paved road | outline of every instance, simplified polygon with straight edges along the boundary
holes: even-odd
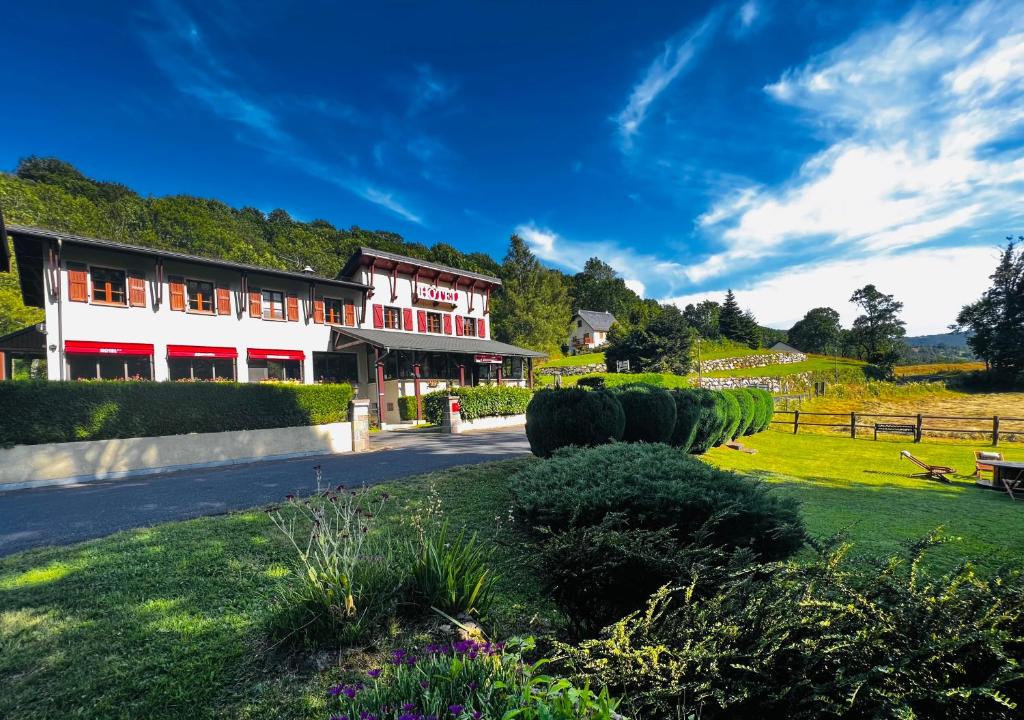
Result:
[[[0,556],[38,546],[66,544],[107,535],[120,530],[258,506],[278,501],[288,493],[307,494],[316,488],[312,466],[321,464],[326,482],[354,486],[370,484],[459,465],[506,459],[530,452],[522,428],[453,436],[419,432],[378,433],[372,437],[373,452],[265,462],[220,468],[176,472],[131,479],[114,480],[0,493]]]

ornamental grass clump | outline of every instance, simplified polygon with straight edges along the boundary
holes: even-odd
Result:
[[[486,615],[492,602],[494,587],[498,579],[488,566],[493,551],[479,542],[475,534],[467,537],[465,529],[453,536],[450,532],[449,524],[447,519],[434,529],[421,528],[418,539],[410,550],[412,561],[409,581],[413,601],[418,605],[439,610],[451,615],[465,614]]]
[[[395,649],[382,667],[372,669],[358,679],[338,684],[327,690],[330,720],[499,720],[505,718],[528,720],[612,720],[617,704],[606,691],[594,692],[586,685],[575,688],[571,682],[540,673],[547,660],[526,664],[522,654],[535,648],[532,639],[502,643],[483,642],[470,639],[450,644],[434,644],[418,649]]]
[[[347,642],[361,635],[379,619],[394,609],[404,580],[403,564],[396,553],[394,544],[388,536],[373,532],[373,521],[389,498],[386,494],[369,489],[324,488],[320,466],[316,466],[317,493],[309,498],[288,497],[285,505],[268,509],[269,517],[287,539],[294,550],[294,575],[282,591],[272,625],[273,634],[282,636],[282,640],[298,637],[308,642]]]

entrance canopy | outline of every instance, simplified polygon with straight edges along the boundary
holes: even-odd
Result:
[[[343,328],[333,328],[332,346],[338,350],[361,343],[388,350],[409,350],[489,356],[536,358],[547,357],[543,353],[496,341],[467,337],[401,332],[371,329]]]

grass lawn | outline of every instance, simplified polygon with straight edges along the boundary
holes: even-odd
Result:
[[[738,376],[755,377],[775,377],[792,375],[807,372],[832,372],[838,367],[841,377],[849,376],[850,372],[863,374],[864,362],[847,358],[835,358],[828,356],[809,355],[806,361],[797,363],[781,364],[732,370],[714,371],[703,374],[709,377],[734,377]]]
[[[767,348],[753,349],[743,344],[728,340],[713,341],[709,340],[702,340],[700,344],[700,359],[704,361],[716,359],[738,357],[759,354],[769,354],[774,352]],[[693,356],[696,361],[697,350],[694,345]]]
[[[268,647],[265,630],[271,600],[288,573],[290,558],[283,539],[262,511],[254,511],[155,526],[69,547],[34,550],[0,560],[0,717],[10,720],[30,718],[326,718],[323,708],[324,689],[338,676],[306,667],[295,668]],[[493,562],[502,577],[490,627],[500,634],[536,631],[554,613],[541,596],[531,555],[506,520],[509,504],[506,479],[524,460],[451,470],[386,486],[393,497],[386,522],[402,523],[437,497],[455,525],[475,531],[495,550]],[[390,629],[397,638],[416,631],[416,627]]]
[[[604,352],[596,352],[594,353],[580,354],[558,358],[544,363],[544,367],[571,367],[591,365],[604,363]]]
[[[719,446],[706,454],[706,460],[718,466],[758,476],[775,485],[779,491],[800,499],[810,531],[820,538],[846,531],[858,554],[886,554],[895,551],[905,541],[920,537],[939,526],[961,540],[937,549],[934,560],[939,567],[948,568],[964,557],[971,557],[983,568],[992,568],[1002,563],[1021,563],[1024,558],[1024,503],[1011,501],[1006,493],[975,487],[973,449],[992,449],[984,444],[926,441],[918,445],[902,440],[877,441],[818,435],[794,435],[775,430],[744,438],[742,443],[759,451],[754,456]],[[903,448],[929,463],[956,467],[960,473],[950,485],[907,477],[917,471],[909,461],[899,459]],[[1024,461],[1024,447],[1000,448],[1007,459]]]

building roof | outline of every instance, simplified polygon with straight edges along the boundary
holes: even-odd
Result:
[[[352,339],[390,350],[417,350],[427,352],[439,352],[473,354],[496,354],[500,355],[536,358],[547,357],[545,353],[535,351],[496,341],[467,337],[413,333],[386,330],[347,328],[333,328],[334,343],[339,347]]]
[[[603,311],[580,310],[576,312],[576,316],[581,318],[587,322],[595,331],[604,332],[608,331],[616,320],[610,312]]]
[[[4,351],[19,350],[33,350],[45,353],[46,336],[44,323],[38,323],[20,329],[4,335],[0,336],[0,350]]]
[[[38,244],[31,248],[29,241],[59,240],[66,245],[76,245],[176,261],[223,268],[267,276],[314,282],[318,284],[367,290],[369,286],[358,282],[323,277],[309,273],[283,270],[193,255],[52,230],[18,225],[7,225],[7,234],[13,238],[17,260],[22,269],[20,276],[23,299],[26,305],[43,307],[42,261],[44,254]]]
[[[801,351],[783,342],[779,341],[772,345],[770,349],[778,352],[789,353],[800,353]]]
[[[5,223],[2,211],[0,207],[0,272],[7,272],[11,270],[8,242],[8,235],[6,231]]]
[[[473,286],[479,283],[499,286],[503,283],[499,278],[435,263],[411,257],[360,246],[349,259],[339,274],[339,277],[352,277],[360,266],[367,266],[376,261],[375,267],[389,271],[397,267],[398,271],[407,274],[413,274],[418,270],[422,273],[426,270],[426,277],[444,282],[453,282],[457,280],[462,284]]]

